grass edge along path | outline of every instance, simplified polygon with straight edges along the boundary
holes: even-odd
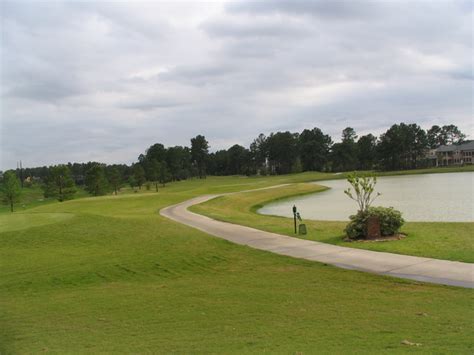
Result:
[[[266,204],[280,200],[323,191],[327,189],[323,186],[310,183],[298,183],[272,189],[221,196],[199,205],[192,206],[189,210],[217,220],[238,224],[266,231],[314,241],[354,248],[447,260],[474,263],[474,245],[472,238],[474,223],[466,222],[406,222],[402,229],[402,233],[407,234],[406,239],[381,242],[345,242],[343,231],[347,223],[342,221],[317,221],[307,219],[303,222],[307,225],[308,234],[304,236],[294,235],[293,220],[285,217],[258,214],[257,210]]]

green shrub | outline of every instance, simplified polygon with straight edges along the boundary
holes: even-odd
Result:
[[[368,217],[376,217],[380,219],[381,235],[384,236],[388,236],[396,234],[404,223],[404,219],[403,219],[400,211],[396,210],[392,207],[387,208],[385,207],[371,207],[365,212],[360,211],[355,215],[350,215],[350,221],[345,229],[347,236],[352,239],[356,239],[365,238],[367,234]]]

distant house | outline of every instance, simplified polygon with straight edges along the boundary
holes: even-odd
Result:
[[[427,158],[433,161],[435,166],[447,166],[460,165],[473,164],[474,160],[474,141],[464,143],[455,145],[444,145],[437,148],[438,149],[430,150],[427,154]]]

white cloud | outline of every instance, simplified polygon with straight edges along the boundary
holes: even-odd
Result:
[[[453,123],[472,136],[472,3],[468,1],[441,1],[383,2],[366,0],[344,1],[250,1],[216,2],[60,2],[2,2],[1,83],[1,168],[14,167],[17,160],[23,160],[30,166],[70,161],[100,160],[106,162],[131,162],[152,143],[161,142],[166,145],[189,144],[189,139],[197,134],[205,134],[214,150],[236,143],[247,144],[261,132],[319,127],[336,138],[344,127],[350,125],[362,133],[379,133],[398,121],[416,122],[427,128],[433,124]]]

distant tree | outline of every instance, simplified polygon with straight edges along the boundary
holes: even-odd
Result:
[[[427,132],[427,138],[429,147],[433,149],[438,147],[442,145],[457,144],[461,143],[465,140],[466,136],[465,134],[461,132],[457,126],[451,124],[449,125],[445,125],[441,127],[437,125],[433,125]]]
[[[53,197],[57,199],[61,202],[65,200],[72,199],[77,190],[69,168],[67,165],[57,165],[49,168],[49,176],[45,179],[44,192],[44,197]]]
[[[346,171],[355,170],[358,165],[358,158],[357,145],[355,141],[357,138],[354,128],[348,127],[342,131],[342,139],[341,143],[337,143],[332,146],[331,158],[333,171]]]
[[[206,178],[206,164],[208,157],[209,144],[203,135],[199,135],[191,139],[191,154],[192,160],[197,167],[198,173],[199,178]]]
[[[106,178],[103,164],[96,163],[92,163],[90,167],[86,172],[85,181],[86,190],[91,194],[95,196],[103,195],[107,193],[108,189],[108,182]]]
[[[180,180],[185,179],[189,176],[190,172],[191,162],[191,154],[189,148],[180,146],[174,146],[166,149],[166,157],[165,161],[167,162],[169,170],[173,180]]]
[[[228,173],[232,175],[238,175],[236,174],[244,175],[248,175],[249,171],[249,151],[242,146],[236,144],[229,148],[227,152],[228,158]]]
[[[342,132],[342,142],[345,143],[355,143],[356,138],[357,140],[357,135],[355,131],[352,127],[346,127]]]
[[[252,143],[250,146],[250,156],[252,168],[253,172],[257,174],[262,174],[260,175],[266,174],[266,162],[268,157],[267,144],[267,139],[264,134],[261,133]]]
[[[301,159],[302,169],[305,171],[322,171],[327,163],[330,149],[332,144],[332,140],[330,136],[325,134],[318,128],[314,128],[311,130],[305,129],[299,136],[299,150]]]
[[[155,186],[156,192],[158,192],[158,185],[160,177],[161,165],[158,161],[154,160],[152,161],[151,161],[149,165],[150,176],[151,182],[152,180]]]
[[[145,157],[147,161],[151,161],[155,160],[159,162],[165,160],[166,158],[166,150],[163,144],[159,143],[156,143],[148,148],[146,151]]]
[[[130,175],[128,179],[128,182],[130,186],[134,191],[137,184],[136,180],[134,176],[134,175]]]
[[[139,163],[133,165],[133,175],[137,184],[140,190],[145,181],[146,181],[145,171],[141,164]]]
[[[115,195],[117,195],[119,190],[122,183],[122,175],[118,168],[114,166],[109,169],[107,169],[107,175],[110,186],[113,188]]]
[[[444,125],[441,129],[441,143],[445,145],[452,144],[458,144],[462,143],[465,139],[466,135],[461,132],[457,126],[450,124],[452,125]]]
[[[380,141],[377,147],[377,151],[381,167],[386,170],[395,170],[416,168],[420,162],[424,159],[425,153],[429,145],[427,135],[425,131],[415,124],[409,124],[401,123],[393,125],[380,137]]]
[[[266,147],[268,151],[268,156],[271,172],[278,174],[286,174],[291,172],[295,164],[298,157],[298,134],[287,131],[283,132],[271,133],[266,140]]]
[[[220,150],[213,153],[212,152],[209,156],[209,171],[213,173],[215,175],[228,175],[229,173],[229,155],[227,150]]]
[[[433,149],[437,148],[444,143],[442,143],[441,135],[442,131],[441,127],[437,125],[433,125],[427,132],[427,137],[429,148]]]
[[[11,212],[13,212],[14,204],[19,201],[21,194],[21,186],[19,180],[16,175],[14,171],[6,171],[3,176],[3,181],[0,187],[4,203],[9,205]]]
[[[359,169],[366,170],[370,170],[374,168],[376,161],[377,154],[376,149],[377,138],[371,134],[366,135],[362,136],[358,139],[357,144],[357,151],[358,155]]]
[[[170,181],[171,177],[166,161],[162,161],[160,165],[160,173],[159,180],[163,187],[165,187],[165,184]]]
[[[420,164],[424,162],[426,156],[426,152],[429,147],[429,145],[426,131],[422,129],[419,125],[415,124],[409,124],[407,132],[408,140],[409,153],[410,163],[410,168],[413,169],[418,168]]]

